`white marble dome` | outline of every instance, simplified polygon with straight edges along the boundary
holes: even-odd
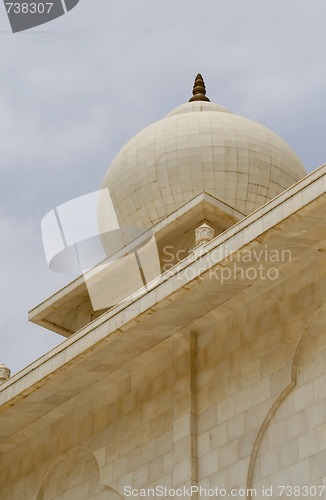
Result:
[[[170,214],[203,190],[246,215],[252,212],[305,176],[306,172],[300,161],[294,152],[279,136],[260,124],[232,113],[223,107],[204,100],[197,100],[179,106],[165,117],[144,129],[127,143],[112,162],[104,179],[102,187],[109,189],[120,224],[141,226],[149,228]],[[105,217],[103,213],[100,220],[105,223]]]

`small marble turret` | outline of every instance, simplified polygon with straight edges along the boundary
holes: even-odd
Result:
[[[0,384],[1,384],[6,381],[6,380],[10,378],[11,371],[10,370],[5,364],[0,364]]]
[[[195,240],[196,246],[202,244],[208,243],[210,241],[214,238],[214,229],[209,226],[205,223],[204,223],[195,230]]]

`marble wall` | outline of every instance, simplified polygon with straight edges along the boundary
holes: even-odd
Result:
[[[26,431],[25,441],[7,450],[0,460],[1,477],[0,498],[4,500],[97,500],[127,498],[125,487],[142,488],[196,486],[234,490],[256,489],[258,498],[263,498],[264,488],[272,488],[272,498],[280,498],[279,486],[326,486],[326,339],[325,335],[326,309],[323,305],[326,283],[324,276],[312,265],[307,265],[291,275],[285,285],[265,289],[259,285],[247,301],[235,297],[215,310],[209,312],[186,329],[179,332],[62,404],[58,404],[50,419],[47,414],[37,423],[38,433],[33,432],[33,423]],[[307,498],[301,488],[296,498]],[[252,498],[239,493],[235,498]]]

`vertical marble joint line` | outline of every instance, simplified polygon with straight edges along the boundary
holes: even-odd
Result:
[[[191,402],[191,450],[190,448],[191,456],[191,462],[193,463],[192,472],[192,477],[191,484],[198,487],[198,444],[197,421],[198,417],[197,412],[197,347],[197,331],[190,331],[190,380]],[[193,500],[197,500],[197,495],[196,493]]]

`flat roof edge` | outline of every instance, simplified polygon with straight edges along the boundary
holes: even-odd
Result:
[[[130,327],[136,318],[159,302],[185,287],[197,277],[188,278],[185,270],[191,266],[198,272],[198,276],[220,262],[210,262],[209,255],[218,247],[228,242],[227,249],[220,253],[220,261],[224,260],[229,255],[255,240],[262,234],[320,197],[326,193],[326,164],[316,170],[259,209],[237,223],[203,247],[204,252],[200,255],[192,254],[168,271],[157,278],[113,308],[106,312],[66,340],[5,382],[0,387],[0,405],[3,405],[20,394],[49,376],[54,372],[79,355],[104,340],[109,341],[112,334],[117,331],[122,332]]]

